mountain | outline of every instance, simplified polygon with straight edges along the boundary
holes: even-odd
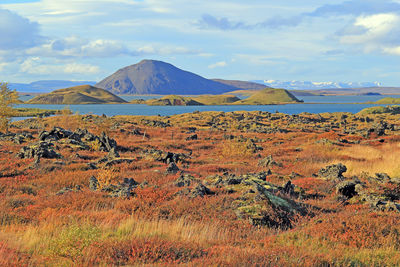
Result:
[[[350,88],[375,87],[379,87],[382,85],[377,82],[322,82],[300,81],[290,81],[268,80],[256,80],[254,82],[263,84],[270,87],[277,88],[281,88],[295,90],[302,90],[306,89],[310,90],[315,89],[321,89],[342,88]]]
[[[278,104],[293,103],[302,102],[299,100],[292,94],[288,91],[284,89],[279,89],[265,88],[265,89],[258,91],[249,97],[240,101],[234,103],[234,104],[243,105],[263,105]]]
[[[260,90],[265,89],[266,86],[263,84],[247,81],[231,80],[215,79],[211,79],[214,81],[232,86],[238,88],[242,90]]]
[[[19,92],[31,92],[29,93],[36,92],[50,92],[57,89],[72,87],[82,85],[93,85],[97,82],[89,81],[76,81],[54,80],[44,80],[42,81],[38,81],[26,84],[24,83],[9,83],[9,85],[10,89],[14,89]]]
[[[79,86],[56,90],[50,93],[37,96],[30,100],[25,103],[29,104],[105,104],[126,103],[126,101],[105,90],[88,85],[82,85],[84,86]]]
[[[190,72],[182,70],[166,62],[151,60],[144,60],[136,64],[123,68],[96,84],[95,86],[109,91],[116,94],[151,94],[172,95],[170,94],[185,95],[214,94],[220,94],[238,89],[237,87],[207,79]]]

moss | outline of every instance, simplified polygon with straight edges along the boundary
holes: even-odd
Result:
[[[254,219],[262,219],[263,217],[262,213],[263,209],[263,207],[262,206],[258,204],[253,204],[255,205],[249,205],[240,207],[237,209],[238,213],[248,216],[252,217]]]

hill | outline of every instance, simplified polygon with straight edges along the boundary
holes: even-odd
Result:
[[[41,93],[46,92],[50,92],[57,89],[66,88],[83,85],[93,85],[97,82],[87,81],[77,81],[55,80],[43,80],[41,81],[37,81],[30,83],[9,83],[9,87],[18,91],[19,92],[28,92],[30,93],[35,92],[33,93],[39,92]]]
[[[266,86],[262,84],[253,82],[246,81],[232,80],[215,79],[211,79],[214,81],[232,86],[243,90],[261,90],[265,88],[266,88]]]
[[[371,103],[375,104],[400,104],[400,98],[387,97],[385,98],[384,98],[374,102]]]
[[[225,94],[233,95],[250,96],[260,91],[260,89],[255,90],[251,89],[247,90],[243,89],[239,90],[237,90],[230,92],[229,92]],[[261,90],[266,88],[264,87]]]
[[[109,91],[115,94],[151,94],[172,95],[170,94],[185,95],[220,94],[238,89],[236,87],[207,79],[190,72],[182,70],[166,62],[151,60],[144,60],[136,64],[123,68],[96,84],[95,86]]]
[[[259,91],[250,96],[249,98],[235,102],[234,104],[241,105],[265,105],[276,104],[295,103],[302,102],[296,98],[296,97],[286,90],[284,89],[276,89],[266,88],[264,89]]]
[[[56,90],[50,93],[37,96],[30,100],[25,103],[29,104],[105,104],[122,103],[126,103],[126,101],[120,98],[105,90],[88,85],[79,86]]]
[[[234,95],[200,95],[202,96],[194,97],[192,99],[205,105],[226,105],[231,104],[235,102],[240,101],[240,98],[239,98]]]
[[[186,97],[174,95],[170,95],[157,99],[153,99],[145,101],[144,103],[148,105],[159,106],[195,106],[204,105],[194,100],[189,97]]]
[[[227,105],[231,104],[240,100],[239,98],[233,95],[203,95],[195,97],[188,97],[173,95],[169,95],[158,99],[142,100],[144,99],[133,100],[129,103],[136,104],[144,104],[158,106],[189,106],[210,105]]]
[[[382,106],[378,106],[374,107],[366,108],[362,110],[357,114],[362,115],[381,114],[390,114],[395,115],[400,114],[400,106],[396,105],[392,106],[385,106],[387,107]]]

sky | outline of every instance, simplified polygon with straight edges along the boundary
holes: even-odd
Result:
[[[40,80],[74,80],[99,81],[123,67],[137,63],[143,59],[154,59],[168,62],[178,67],[209,78],[249,80],[296,80],[324,82],[328,81],[347,82],[380,82],[385,86],[400,86],[400,0],[351,0],[347,1],[303,0],[280,1],[269,0],[121,0],[4,0],[0,2],[0,80],[10,82],[30,82]]]

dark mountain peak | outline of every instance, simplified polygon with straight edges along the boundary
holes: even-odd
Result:
[[[182,70],[169,63],[161,61],[145,59],[136,64],[123,68],[96,84],[96,87],[102,88],[117,94],[164,94],[162,95],[177,94],[181,95],[190,94],[196,95],[201,94],[219,94],[239,89],[234,86],[207,79],[190,72]]]

